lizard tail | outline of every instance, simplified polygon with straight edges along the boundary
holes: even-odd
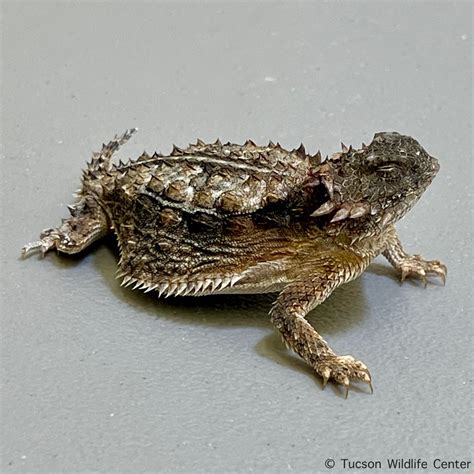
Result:
[[[119,135],[115,135],[113,139],[106,144],[103,144],[101,151],[93,153],[92,157],[84,173],[84,179],[92,177],[96,178],[98,174],[101,174],[105,172],[109,172],[112,168],[111,160],[114,153],[118,151],[120,147],[128,141],[138,130],[137,128],[132,128]]]

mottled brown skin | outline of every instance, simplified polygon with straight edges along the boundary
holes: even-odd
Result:
[[[447,271],[443,263],[405,254],[394,225],[416,202],[439,170],[438,163],[413,138],[393,132],[376,134],[371,144],[356,150],[343,146],[343,151],[322,162],[319,153],[311,157],[302,147],[289,152],[278,145],[258,146],[249,141],[242,145],[198,142],[183,150],[175,147],[169,156],[142,154],[136,161],[114,165],[111,160],[113,153],[135,133],[133,129],[103,146],[101,152],[95,153],[84,174],[76,203],[70,207],[71,216],[59,227],[43,231],[39,241],[24,246],[23,255],[38,250],[44,253],[52,249],[71,254],[80,252],[92,242],[111,232],[115,233],[120,248],[119,277],[123,277],[123,284],[150,291],[155,289],[160,296],[279,292],[269,317],[281,333],[286,345],[297,353],[322,377],[325,385],[330,378],[346,387],[346,397],[351,381],[372,382],[367,366],[350,356],[337,356],[305,318],[308,312],[324,301],[336,287],[358,277],[378,254],[383,254],[403,277],[420,277],[426,284],[427,276],[436,275],[445,280]]]

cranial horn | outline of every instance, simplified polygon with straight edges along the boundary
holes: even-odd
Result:
[[[331,199],[333,198],[333,193],[334,189],[333,182],[332,178],[326,177],[327,176],[322,176],[321,179],[321,181],[325,186]]]
[[[353,219],[361,217],[367,214],[369,210],[369,207],[365,204],[358,204],[360,205],[355,205],[351,208],[350,212],[349,217]]]
[[[343,207],[338,210],[330,222],[332,223],[337,222],[341,220],[346,219],[349,215],[349,209]]]
[[[312,217],[318,217],[324,215],[325,215],[331,212],[335,209],[336,205],[333,201],[328,201],[311,214]]]
[[[341,147],[343,152],[346,153],[350,150],[349,149],[342,141],[341,143]]]
[[[386,212],[382,218],[380,225],[383,228],[385,228],[390,221],[392,220],[393,216],[394,215],[390,212]]]

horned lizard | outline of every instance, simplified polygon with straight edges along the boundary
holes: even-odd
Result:
[[[137,160],[114,164],[111,157],[137,130],[131,129],[116,137],[93,155],[82,176],[82,185],[69,209],[71,215],[58,227],[42,231],[39,240],[23,247],[23,257],[34,251],[48,252],[53,249],[66,254],[80,253],[93,242],[112,232],[116,235],[120,252],[118,277],[123,279],[122,285],[134,285],[134,289],[155,290],[159,296],[261,293],[279,292],[269,314],[287,346],[301,356],[323,379],[323,387],[330,378],[346,388],[346,397],[352,380],[371,384],[371,376],[365,364],[349,355],[338,356],[305,318],[308,312],[326,300],[336,287],[359,277],[376,255],[382,254],[405,277],[419,277],[426,285],[427,275],[439,276],[445,281],[447,269],[440,261],[428,261],[417,255],[409,255],[403,249],[394,225],[417,201],[440,169],[437,160],[426,152],[415,139],[395,132],[375,134],[372,142],[357,149],[343,145],[341,151],[322,161],[320,152],[310,156],[302,146],[289,152],[276,143],[260,146],[249,140],[242,145],[198,142],[182,149],[175,146],[169,155],[143,153]]]

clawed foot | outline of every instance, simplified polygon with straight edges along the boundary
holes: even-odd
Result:
[[[40,235],[41,240],[29,243],[22,248],[21,254],[23,258],[27,257],[30,254],[40,251],[43,257],[50,250],[56,248],[57,244],[61,239],[61,236],[58,230],[53,228],[44,230]]]
[[[401,274],[401,279],[402,283],[407,277],[412,277],[420,279],[423,281],[425,288],[427,285],[427,277],[430,275],[439,276],[445,285],[447,273],[447,266],[436,260],[428,261],[423,259],[420,255],[414,255],[405,259],[400,266]]]
[[[360,381],[368,384],[372,392],[373,392],[369,370],[365,364],[356,360],[351,355],[339,356],[334,355],[324,359],[317,365],[316,370],[318,374],[322,376],[323,380],[323,389],[330,378],[345,386],[346,391],[345,396],[347,398],[349,391],[351,381]]]

